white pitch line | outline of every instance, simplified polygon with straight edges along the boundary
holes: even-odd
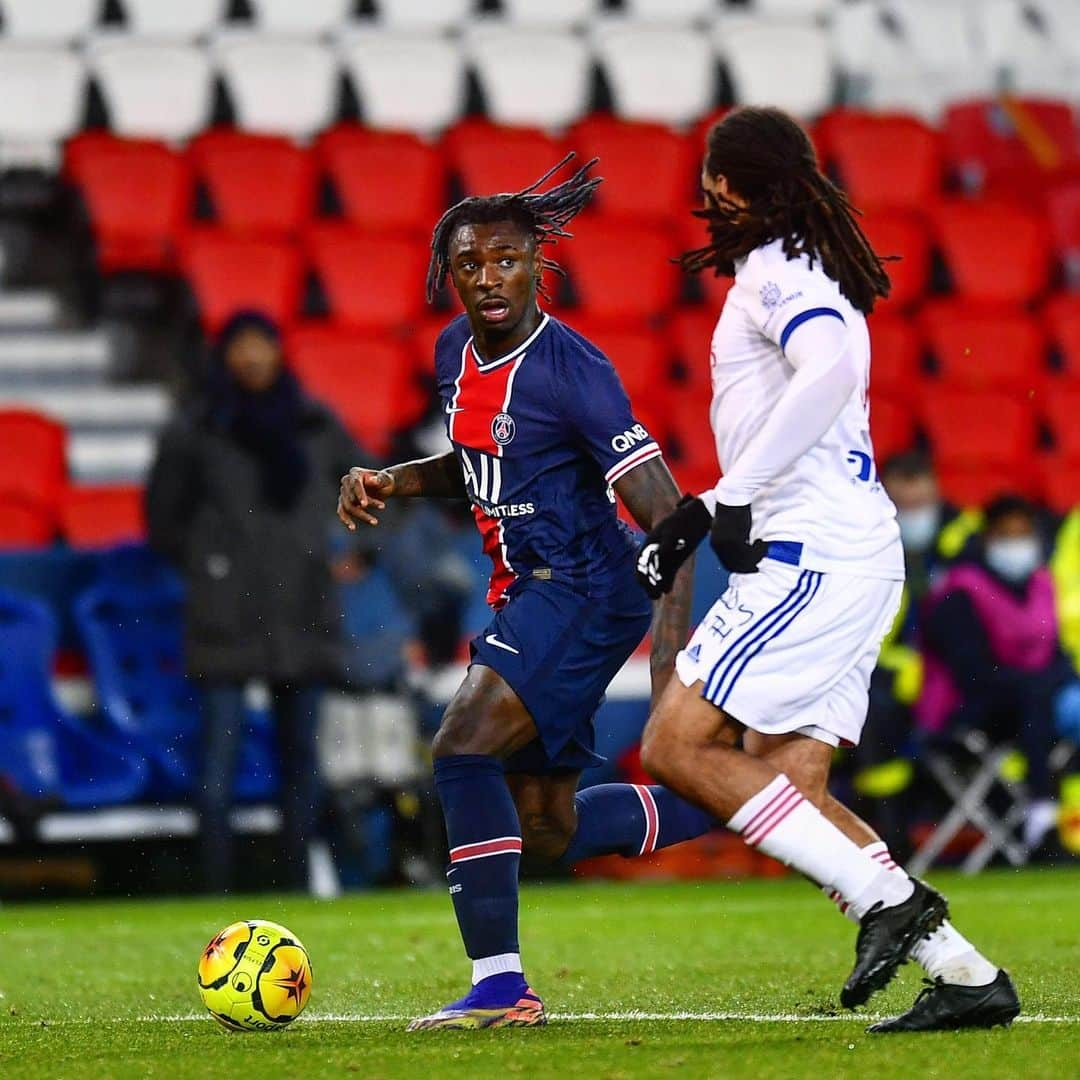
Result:
[[[627,1011],[599,1013],[556,1013],[549,1016],[554,1023],[565,1022],[732,1022],[805,1024],[824,1023],[870,1023],[884,1018],[884,1014],[812,1014],[728,1012],[664,1012]],[[26,1019],[22,1023],[55,1026],[69,1024],[136,1023],[179,1023],[208,1021],[213,1018],[204,1013],[121,1018]],[[302,1025],[325,1023],[402,1023],[415,1018],[410,1014],[369,1014],[344,1013],[305,1016],[296,1022]],[[1080,1024],[1080,1016],[1057,1016],[1041,1014],[1027,1014],[1016,1017],[1015,1024]]]

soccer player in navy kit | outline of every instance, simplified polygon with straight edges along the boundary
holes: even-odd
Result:
[[[576,793],[581,771],[595,764],[593,718],[610,681],[652,626],[653,698],[658,701],[689,630],[691,567],[682,570],[672,590],[653,607],[634,580],[635,542],[617,518],[613,489],[642,528],[649,529],[674,510],[680,495],[654,440],[636,419],[613,366],[598,348],[538,307],[544,269],[559,270],[543,256],[544,245],[568,234],[564,227],[586,204],[600,180],[588,177],[592,162],[549,191],[536,191],[563,163],[524,192],[467,199],[447,212],[434,231],[428,283],[429,299],[449,276],[466,309],[442,333],[436,345],[436,374],[452,451],[379,471],[355,468],[343,479],[338,515],[349,528],[374,523],[388,496],[467,497],[494,568],[488,598],[496,616],[472,643],[469,673],[447,709],[433,744],[434,772],[451,848],[448,881],[466,951],[473,962],[473,988],[464,998],[412,1023],[411,1029],[528,1026],[545,1023],[543,1004],[524,979],[517,940],[518,872],[521,852],[570,861],[603,853],[643,854],[700,834],[711,825],[709,816],[660,787],[610,783]]]

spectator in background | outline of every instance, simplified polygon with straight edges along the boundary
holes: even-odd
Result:
[[[315,754],[315,727],[321,685],[340,675],[340,606],[329,566],[329,528],[340,477],[354,460],[365,456],[329,410],[307,398],[284,364],[278,328],[262,314],[244,311],[233,316],[218,336],[203,393],[163,434],[147,488],[147,514],[151,545],[177,566],[187,585],[185,638],[187,671],[202,688],[204,729],[199,788],[203,880],[207,890],[222,891],[230,886],[231,846],[228,817],[239,745],[245,727],[245,683],[261,679],[270,687],[280,754],[282,829],[277,882],[289,888],[307,887],[306,843],[318,813],[320,796]]]
[[[1027,759],[1027,780],[1033,800],[1023,831],[1024,842],[1031,850],[1038,847],[1056,823],[1057,809],[1051,785],[1049,758],[1054,738],[1054,701],[1071,679],[1071,669],[1061,650],[1052,579],[1046,566],[1035,508],[1020,496],[1006,495],[995,500],[986,510],[984,535],[965,557],[948,570],[934,586],[924,606],[922,627],[924,684],[915,712],[920,729],[931,736],[980,729],[992,738],[1015,740]]]
[[[905,451],[886,460],[880,474],[889,496],[894,501],[905,555],[906,581],[897,617],[884,642],[871,683],[869,715],[862,742],[855,752],[853,783],[857,796],[871,801],[859,807],[895,851],[902,855],[908,848],[907,829],[908,809],[900,799],[915,775],[909,747],[913,728],[912,708],[922,689],[923,669],[917,641],[918,613],[935,577],[964,551],[981,526],[983,514],[976,510],[959,510],[942,499],[930,458],[921,451]]]

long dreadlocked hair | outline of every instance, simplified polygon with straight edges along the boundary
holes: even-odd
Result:
[[[744,107],[734,110],[712,127],[707,138],[704,170],[709,177],[725,176],[730,189],[749,203],[744,209],[730,200],[709,195],[709,207],[693,212],[708,223],[710,244],[684,254],[679,263],[690,273],[712,268],[717,275],[734,276],[734,261],[769,241],[782,239],[784,253],[790,259],[806,254],[812,266],[817,259],[853,306],[869,315],[877,299],[887,297],[891,285],[883,263],[894,257],[881,258],[875,253],[855,218],[861,213],[850,203],[845,194],[820,171],[813,146],[803,128],[787,114],[775,108]]]
[[[573,236],[564,227],[589,203],[602,178],[587,175],[599,159],[594,157],[566,180],[544,192],[536,191],[576,156],[572,152],[532,184],[521,191],[481,197],[468,197],[449,209],[436,224],[431,241],[431,255],[426,282],[427,300],[431,303],[450,272],[450,243],[457,230],[464,225],[511,221],[532,237],[537,246],[556,242],[558,238]],[[541,267],[565,277],[565,271],[553,260],[543,257]],[[550,298],[541,280],[536,291],[546,300]]]

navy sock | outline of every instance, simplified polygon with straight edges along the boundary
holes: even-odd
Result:
[[[434,759],[435,784],[443,811],[450,851],[450,866],[447,875],[459,927],[467,955],[474,960],[518,953],[518,876],[522,844],[519,821],[500,760],[488,755],[457,755]]]
[[[563,858],[563,862],[572,863],[584,858],[615,853],[628,857],[644,854],[702,835],[718,825],[710,815],[658,785],[604,784],[587,788],[576,794],[577,829]]]

